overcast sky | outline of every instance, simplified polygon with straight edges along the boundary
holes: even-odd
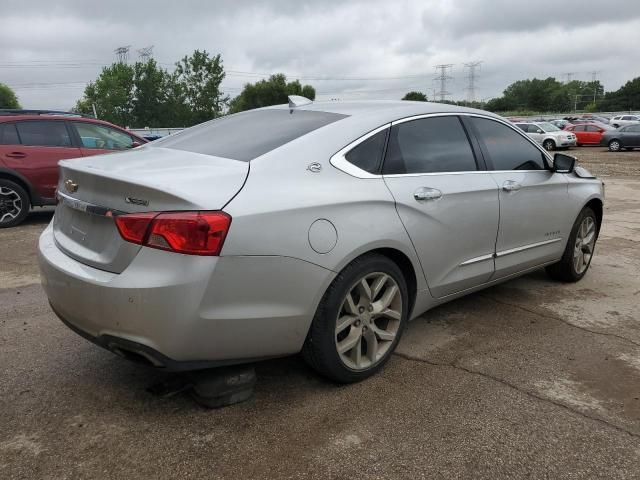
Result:
[[[184,55],[198,48],[222,55],[227,75],[222,86],[231,97],[237,94],[244,83],[255,81],[266,74],[281,72],[315,86],[319,99],[397,99],[410,90],[422,90],[431,98],[439,86],[434,80],[436,64],[454,64],[448,86],[452,99],[466,99],[467,73],[462,64],[481,59],[476,98],[485,99],[500,95],[506,86],[517,79],[553,76],[563,80],[570,71],[575,79],[590,80],[594,70],[607,90],[613,90],[640,73],[640,10],[636,0],[539,0],[526,2],[509,0],[327,0],[219,1],[211,0],[175,1],[3,0],[0,21],[0,81],[14,87],[24,108],[70,109],[83,92],[84,85],[98,74],[103,66],[115,61],[114,48],[131,44],[130,62],[136,60],[138,48],[153,45],[153,57],[167,68]]]

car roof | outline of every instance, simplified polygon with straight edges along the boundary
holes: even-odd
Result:
[[[501,118],[497,115],[486,111],[442,103],[398,100],[363,100],[361,101],[334,101],[314,102],[306,105],[295,107],[295,110],[319,111],[339,114],[351,117],[378,117],[387,121],[418,115],[441,113],[473,113]],[[288,109],[290,105],[284,104],[264,108]]]

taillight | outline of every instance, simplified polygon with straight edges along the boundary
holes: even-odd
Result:
[[[193,212],[154,212],[127,214],[116,217],[116,224],[122,238],[127,241],[145,246],[184,254],[217,256],[220,252],[231,222],[231,217],[223,212],[191,211]]]

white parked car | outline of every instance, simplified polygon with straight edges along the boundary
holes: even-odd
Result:
[[[525,132],[533,139],[544,147],[548,151],[576,146],[576,135],[570,132],[562,130],[556,126],[548,122],[519,122],[515,125]]]
[[[611,118],[610,123],[613,127],[617,128],[628,125],[632,124],[636,124],[640,123],[640,116],[636,115],[618,115]]]

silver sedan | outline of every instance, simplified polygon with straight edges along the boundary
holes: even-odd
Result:
[[[380,370],[393,352],[408,321],[439,304],[545,266],[552,279],[574,282],[584,276],[591,262],[603,215],[604,185],[564,154],[551,156],[512,124],[489,112],[421,102],[340,102],[316,103],[293,97],[288,104],[223,117],[127,152],[62,161],[56,215],[38,242],[43,284],[54,312],[73,330],[97,344],[134,360],[173,370],[197,369],[301,353],[317,371],[336,382],[355,382]]]

